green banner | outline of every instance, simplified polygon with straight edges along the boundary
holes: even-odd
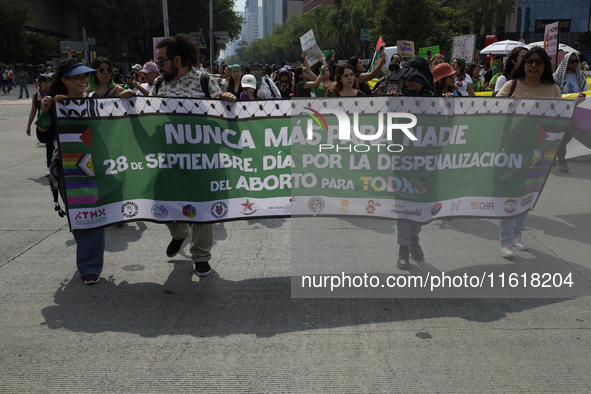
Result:
[[[295,215],[348,215],[411,220],[423,223],[442,217],[502,217],[513,216],[533,207],[549,174],[550,165],[573,111],[573,103],[565,100],[517,100],[506,98],[362,98],[238,102],[233,104],[210,100],[138,97],[130,99],[88,99],[65,102],[57,108],[59,142],[62,158],[66,205],[71,228],[88,229],[131,220],[204,222]],[[335,111],[341,111],[349,121],[350,140],[342,140],[342,127]],[[417,125],[402,131],[413,115]],[[381,129],[381,134],[372,141],[364,140]]]

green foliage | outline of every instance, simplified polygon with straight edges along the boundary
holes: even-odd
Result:
[[[10,0],[0,0],[0,60],[6,63],[20,62],[25,61],[27,57],[26,36],[23,26],[25,22],[33,19],[30,13],[28,5],[19,4]]]
[[[253,42],[244,49],[244,45],[229,59],[234,63],[258,62],[263,63],[278,63],[286,59],[292,61],[301,61],[301,49],[299,38],[309,30],[313,30],[320,49],[335,49],[337,59],[347,59],[353,55],[360,55],[363,47],[360,41],[360,29],[365,28],[372,29],[369,44],[370,57],[381,34],[387,46],[395,46],[397,40],[413,40],[416,48],[438,45],[449,52],[453,47],[453,36],[477,33],[484,27],[485,30],[502,26],[506,17],[514,11],[515,0],[335,0],[334,5],[319,7],[309,14],[303,15],[293,15],[284,23],[276,25],[272,34]]]
[[[128,52],[139,51],[139,59],[144,60],[153,57],[152,37],[163,36],[162,0],[138,0],[121,2],[120,0],[71,0],[72,5],[78,15],[78,26],[86,28],[89,36],[96,36],[98,32],[108,31],[110,40],[109,47],[114,53],[124,40],[133,46]],[[184,0],[168,0],[170,36],[178,33],[201,32],[209,32],[209,0],[200,0],[193,2],[188,2]],[[233,12],[234,0],[218,0],[214,6],[214,31],[228,31],[232,39],[239,36],[243,19]]]

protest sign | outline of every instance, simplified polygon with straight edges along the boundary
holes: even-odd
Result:
[[[318,62],[322,62],[325,58],[323,53],[317,44],[314,35],[313,30],[309,30],[306,34],[303,35],[300,39],[302,50],[306,55],[306,58],[311,66]]]
[[[414,41],[411,41],[405,40],[403,41],[396,41],[397,45],[397,53],[404,59],[408,59],[413,57],[415,52],[414,51]]]
[[[91,99],[69,100],[57,105],[58,137],[62,158],[66,208],[71,228],[88,229],[131,220],[205,222],[296,215],[341,215],[410,220],[422,223],[445,217],[507,217],[519,214],[534,206],[548,176],[552,159],[574,108],[571,101],[498,98],[390,98],[384,97],[226,103],[213,100],[137,97],[130,99]],[[341,140],[341,131],[358,129],[370,134],[380,130],[382,136],[369,142],[353,133],[350,139]],[[418,139],[413,141],[399,126],[408,122],[407,116],[416,116],[416,125],[407,130]],[[345,112],[352,127],[342,128],[335,111]],[[388,128],[392,137],[386,140]]]
[[[466,65],[474,63],[474,55],[475,47],[476,35],[465,35],[461,36],[455,36],[453,42],[452,59],[458,58],[462,58],[466,61]]]
[[[419,56],[425,58],[428,56],[428,51],[431,51],[431,56],[435,55],[440,53],[440,49],[439,46],[432,46],[430,47],[420,48],[419,51]]]

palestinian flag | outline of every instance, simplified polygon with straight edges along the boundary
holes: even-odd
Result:
[[[370,72],[374,69],[378,62],[379,56],[381,52],[380,49],[384,47],[386,45],[385,44],[381,35],[379,39],[380,40],[378,40],[374,54],[370,63],[367,71]]]
[[[59,137],[60,143],[84,143],[87,147],[92,149],[91,130],[89,126],[85,125],[68,125],[60,128]]]

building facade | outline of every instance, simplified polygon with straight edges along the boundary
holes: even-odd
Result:
[[[303,3],[303,13],[306,14],[311,12],[315,9],[323,5],[330,5],[334,4],[334,0],[304,0]]]

